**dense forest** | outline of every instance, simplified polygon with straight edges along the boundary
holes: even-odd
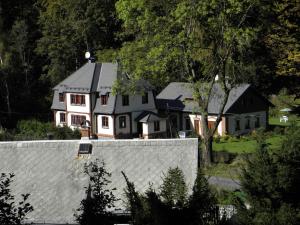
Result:
[[[118,61],[127,72],[137,75],[154,74],[151,81],[159,91],[167,83],[173,80],[184,80],[184,73],[179,65],[185,64],[178,56],[184,57],[177,46],[189,47],[188,37],[194,44],[202,35],[217,38],[220,21],[231,31],[242,26],[236,38],[236,42],[230,44],[228,48],[237,46],[236,50],[231,53],[242,66],[241,75],[244,81],[252,83],[266,96],[278,93],[284,86],[291,93],[297,94],[299,90],[300,64],[300,42],[299,17],[300,11],[299,2],[288,0],[258,1],[223,1],[223,4],[203,0],[201,4],[194,1],[184,0],[149,1],[141,0],[18,0],[11,1],[0,0],[0,126],[10,128],[14,127],[19,119],[37,119],[45,121],[52,121],[52,115],[50,109],[52,98],[52,88],[59,82],[85,63],[84,53],[89,50],[96,61]],[[192,36],[184,36],[183,28],[191,17],[198,24]],[[189,52],[199,59],[205,61],[208,53],[204,50],[195,51],[191,48]],[[201,43],[209,48],[213,42],[208,38]],[[196,64],[192,66],[200,71],[201,65]],[[226,40],[226,33],[222,33],[223,39]],[[142,53],[148,52],[146,59]]]

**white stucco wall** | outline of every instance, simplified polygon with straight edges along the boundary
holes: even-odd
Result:
[[[84,95],[85,97],[85,105],[71,105],[71,94],[77,94],[75,93],[66,93],[66,99],[67,111],[72,112],[86,113],[90,113],[90,95],[88,94],[78,94],[80,95]]]
[[[141,111],[147,110],[148,111],[152,111],[156,110],[155,104],[152,92],[148,92],[148,103],[146,104],[142,104],[142,96],[140,95],[129,95],[129,105],[127,106],[123,106],[122,103],[122,95],[117,95],[116,100],[116,105],[115,112],[116,114],[128,112]]]
[[[97,115],[97,123],[98,127],[97,128],[97,132],[98,134],[113,135],[114,129],[114,123],[113,116],[107,115]],[[102,128],[102,118],[103,116],[108,117],[108,119],[109,127],[107,128]]]
[[[143,135],[147,135],[156,133],[165,132],[166,132],[166,120],[160,120],[160,130],[158,131],[154,131],[154,122],[150,122],[147,124],[143,123]]]
[[[123,114],[121,115],[117,115],[116,118],[115,122],[116,130],[116,134],[129,134],[130,132],[130,116],[127,114]],[[125,116],[126,120],[126,127],[124,128],[120,128],[119,119],[120,117],[124,116]]]
[[[201,117],[200,115],[190,114],[189,115],[191,122],[193,130],[195,130],[195,125],[194,123],[196,119],[199,123],[200,133],[200,135],[202,135],[201,124]],[[223,123],[225,123],[225,122],[223,119],[219,124],[217,130],[218,134],[221,135],[226,131],[224,130],[223,132]],[[216,121],[217,116],[208,116],[208,121]]]
[[[233,115],[228,117],[228,133],[231,134],[235,134],[237,135],[247,133],[253,130],[258,128],[255,128],[255,123],[256,117],[259,117],[260,119],[260,123],[259,127],[267,128],[266,127],[267,123],[266,112],[264,111],[260,111],[262,112],[247,113],[243,114]],[[240,120],[240,128],[242,128],[238,131],[235,130],[235,120],[238,119]],[[250,120],[250,129],[246,129],[245,126],[246,126],[247,118],[251,119]]]

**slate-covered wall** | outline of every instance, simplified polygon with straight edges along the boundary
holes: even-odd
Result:
[[[23,142],[0,142],[0,172],[15,173],[15,177],[12,186],[13,193],[18,197],[22,193],[30,193],[29,202],[34,206],[34,210],[29,216],[28,220],[37,223],[74,223],[74,214],[79,206],[80,202],[85,196],[85,191],[84,187],[88,185],[88,179],[83,172],[83,165],[98,158],[105,161],[107,170],[112,173],[111,181],[112,181],[111,187],[117,187],[115,194],[118,198],[124,198],[124,192],[125,182],[120,171],[124,171],[130,180],[134,182],[138,191],[145,191],[151,182],[154,188],[158,188],[161,184],[163,173],[167,172],[168,168],[177,166],[182,169],[185,175],[187,184],[191,188],[196,177],[197,165],[197,139],[173,139],[155,140],[122,140],[100,141],[92,141],[93,147],[93,154],[88,158],[78,158],[77,155],[79,145],[79,141],[45,141]],[[122,200],[117,205],[118,208],[123,208]]]

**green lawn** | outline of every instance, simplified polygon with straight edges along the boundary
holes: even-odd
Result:
[[[258,143],[254,140],[238,140],[238,139],[235,141],[230,141],[218,143],[213,142],[213,150],[216,151],[225,151],[233,153],[239,153],[237,154],[244,153],[250,153],[255,151],[257,144]],[[269,145],[269,148],[272,149],[279,149],[283,138],[283,137],[278,135],[268,138],[266,140]]]

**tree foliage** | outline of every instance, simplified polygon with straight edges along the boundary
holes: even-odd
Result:
[[[131,223],[135,225],[180,225],[193,225],[216,224],[222,224],[218,214],[218,209],[216,205],[216,200],[212,192],[209,187],[207,180],[201,171],[198,172],[195,182],[192,195],[191,195],[183,200],[182,198],[187,196],[182,193],[182,172],[177,168],[168,170],[171,171],[164,179],[164,183],[159,194],[151,187],[147,190],[145,194],[140,194],[136,191],[133,183],[129,181],[125,174],[123,172],[127,185],[126,194],[132,218]],[[183,202],[179,203],[174,201],[179,196],[174,196],[174,193],[181,193],[180,196]],[[175,190],[164,188],[170,184],[172,184]],[[166,201],[166,197],[171,200]],[[175,183],[180,185],[173,185]],[[186,186],[184,189],[187,190]],[[174,171],[176,172],[174,176]]]
[[[94,57],[97,51],[118,47],[120,43],[117,36],[117,32],[119,28],[119,23],[116,18],[114,5],[116,1],[94,0],[44,0],[39,3],[40,11],[39,23],[41,27],[42,35],[37,48],[38,52],[46,57],[49,63],[44,68],[50,81],[53,85],[59,82],[82,65],[85,60],[84,55],[84,51],[91,51]]]
[[[243,204],[239,209],[239,214],[240,224],[272,224],[276,225],[291,224],[299,224],[300,220],[300,204],[299,190],[300,181],[299,177],[300,165],[300,131],[299,127],[293,126],[287,132],[286,138],[284,141],[281,149],[273,154],[268,150],[267,146],[263,140],[259,140],[259,146],[257,151],[252,158],[247,160],[247,166],[243,171],[241,179],[242,189],[246,195],[246,200],[249,205],[248,210]]]
[[[160,194],[163,200],[163,201],[172,206],[182,206],[185,204],[187,196],[187,189],[185,181],[183,172],[177,167],[175,168],[169,168],[168,172],[167,173],[163,179],[163,183],[160,189],[161,190]]]
[[[213,1],[205,0],[204,1],[180,0],[169,1],[121,0],[116,3],[118,16],[124,23],[125,32],[134,36],[134,40],[125,43],[120,51],[121,64],[124,70],[129,73],[133,82],[143,79],[147,80],[159,88],[164,87],[169,81],[184,81],[193,83],[194,98],[200,108],[202,133],[204,141],[202,158],[205,165],[211,164],[212,137],[220,121],[230,91],[235,85],[245,81],[243,75],[251,73],[253,63],[252,58],[245,57],[247,51],[250,47],[256,34],[256,29],[251,22],[255,14],[254,9],[260,6],[256,0]],[[224,92],[219,114],[213,130],[208,129],[208,102],[213,92],[216,75],[219,79],[218,83]],[[127,85],[119,85],[119,87]]]
[[[30,195],[31,194],[22,194],[22,196],[21,200],[17,205],[15,202],[15,197],[11,192],[10,186],[13,180],[14,174],[8,174],[2,173],[0,177],[0,224],[11,225],[19,225],[23,224],[27,214],[33,211],[33,207],[27,201]]]
[[[75,215],[77,221],[81,225],[94,225],[103,224],[107,225],[109,224],[113,224],[112,214],[109,210],[114,206],[114,204],[117,200],[112,191],[115,189],[108,189],[107,187],[111,182],[108,178],[112,175],[106,171],[104,162],[97,160],[95,162],[91,162],[90,164],[85,166],[85,173],[90,177],[90,183],[86,190],[87,197],[81,201],[81,206],[77,211],[81,213]]]

